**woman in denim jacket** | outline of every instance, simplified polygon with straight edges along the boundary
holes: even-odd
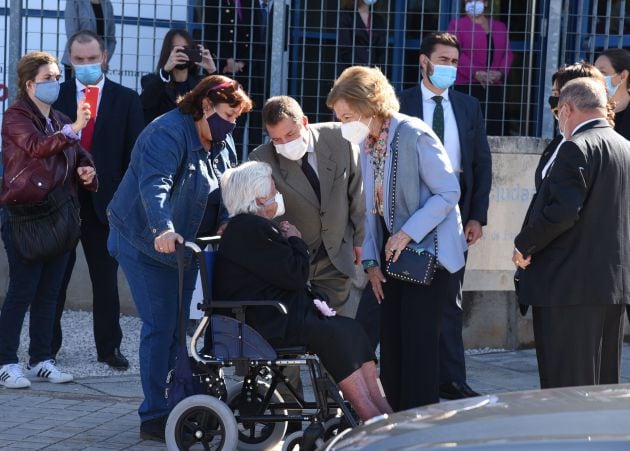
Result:
[[[252,102],[238,83],[224,76],[213,75],[205,78],[182,100],[177,109],[165,114],[149,124],[137,139],[128,169],[107,211],[110,227],[108,246],[110,254],[117,259],[127,278],[136,307],[143,323],[139,353],[141,380],[145,398],[139,409],[141,424],[140,432],[143,439],[164,440],[164,428],[168,412],[164,393],[168,371],[174,364],[178,310],[178,275],[175,254],[175,243],[194,239],[198,235],[216,233],[220,207],[219,180],[224,170],[234,163],[222,157],[221,149],[234,127],[238,116],[251,110]],[[184,287],[185,302],[190,302],[195,283],[196,270],[190,269],[185,272]]]

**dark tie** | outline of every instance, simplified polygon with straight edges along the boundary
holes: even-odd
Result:
[[[321,202],[320,184],[317,175],[311,165],[309,164],[308,159],[309,152],[306,152],[302,158],[301,163],[302,161],[302,170],[307,179],[312,187],[319,201]]]
[[[433,122],[432,127],[434,131],[440,140],[443,145],[444,139],[444,111],[442,103],[443,97],[441,96],[435,96],[432,98],[436,104],[433,116]]]

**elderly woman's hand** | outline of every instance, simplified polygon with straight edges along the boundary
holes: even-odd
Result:
[[[171,253],[175,252],[175,247],[176,241],[183,245],[184,241],[182,236],[173,230],[165,230],[156,237],[154,241],[154,246],[156,251],[162,253]]]
[[[93,180],[96,174],[96,172],[94,168],[90,166],[83,166],[77,168],[77,173],[80,178],[82,183],[85,185],[89,185]]]
[[[279,227],[281,233],[283,237],[288,238],[294,236],[300,238],[301,238],[301,234],[299,230],[292,224],[291,224],[287,221],[284,221],[280,222]]]
[[[389,238],[385,246],[385,255],[388,261],[393,258],[394,263],[397,260],[403,250],[411,240],[411,237],[403,231],[401,230]]]

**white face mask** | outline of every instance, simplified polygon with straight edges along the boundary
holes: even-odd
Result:
[[[276,204],[277,202],[277,209],[274,215],[274,218],[281,216],[285,214],[285,206],[282,194],[280,192],[276,192],[275,199],[274,197]]]
[[[287,143],[283,144],[274,144],[277,153],[290,160],[296,161],[301,159],[303,157],[307,150],[308,145],[303,138],[301,131],[300,136],[296,139]]]
[[[483,14],[485,7],[484,2],[482,1],[473,1],[471,2],[467,2],[465,6],[465,9],[468,14],[473,15],[479,15]]]
[[[353,144],[358,145],[366,139],[370,131],[369,126],[358,120],[341,124],[341,129],[342,137],[344,138]]]

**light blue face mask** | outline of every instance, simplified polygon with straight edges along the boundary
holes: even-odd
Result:
[[[37,99],[46,104],[51,105],[56,101],[59,95],[60,89],[60,84],[58,80],[49,80],[51,81],[39,82],[35,82],[35,88],[34,95]]]
[[[363,3],[368,6],[371,6],[375,4],[376,2],[377,4],[377,0],[363,0]]]
[[[433,73],[429,75],[429,79],[432,84],[439,89],[445,90],[451,87],[454,83],[456,79],[457,73],[457,68],[453,66],[447,65],[440,65],[431,63],[433,66]]]
[[[73,65],[76,78],[80,82],[85,85],[93,85],[97,83],[103,74],[101,66],[101,63],[93,63],[95,64]]]
[[[613,97],[617,91],[617,90],[621,84],[621,82],[615,86],[613,86],[612,81],[612,75],[608,75],[604,77],[605,79],[606,84],[608,93],[610,97]]]

